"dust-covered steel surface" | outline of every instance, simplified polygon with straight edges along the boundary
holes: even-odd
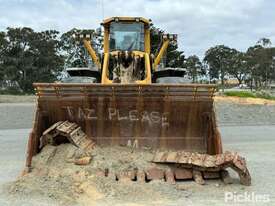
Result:
[[[251,186],[251,177],[246,165],[246,160],[240,156],[236,153],[228,152],[228,151],[222,154],[214,155],[201,154],[182,151],[176,152],[157,152],[153,158],[153,162],[157,163],[172,164],[177,164],[185,168],[191,168],[194,170],[207,172],[221,171],[227,168],[231,168],[237,172],[240,178],[240,182],[244,185]]]
[[[126,85],[116,84],[109,85],[93,84],[37,84],[35,86],[38,98],[38,105],[36,117],[36,123],[34,126],[34,139],[38,139],[41,136],[42,132],[56,122],[69,120],[78,124],[88,136],[94,140],[99,145],[119,145],[136,144],[140,147],[180,149],[191,151],[195,151],[212,154],[216,154],[221,152],[221,148],[213,107],[213,94],[215,90],[215,85],[142,85],[130,84]],[[37,141],[33,147],[37,148]]]

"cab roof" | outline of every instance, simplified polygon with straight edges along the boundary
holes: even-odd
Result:
[[[112,22],[142,22],[147,25],[148,25],[152,22],[151,21],[150,19],[146,19],[142,17],[110,17],[112,18],[108,18],[104,20],[103,21],[102,25],[105,26],[106,24],[106,26],[110,24]]]

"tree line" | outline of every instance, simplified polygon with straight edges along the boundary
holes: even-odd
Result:
[[[226,78],[231,77],[237,79],[239,84],[245,83],[257,89],[266,88],[275,80],[275,49],[272,45],[271,41],[266,38],[262,38],[255,45],[248,48],[246,52],[241,52],[236,49],[228,47],[223,45],[219,45],[211,48],[207,50],[205,54],[204,61],[207,64],[210,80],[215,79],[221,80],[221,85],[224,86],[224,82]]]
[[[88,54],[81,43],[76,41],[73,37],[74,34],[83,32],[93,34],[92,43],[98,53],[102,48],[102,35],[94,30],[83,30],[73,29],[64,33],[55,30],[35,31],[30,28],[25,27],[21,28],[9,28],[5,31],[0,32],[0,89],[6,89],[20,91],[26,93],[33,93],[32,82],[52,82],[58,80],[62,75],[64,68],[71,67],[86,67],[92,62]],[[218,45],[208,49],[202,61],[196,54],[185,58],[184,52],[180,50],[176,44],[169,45],[165,59],[165,66],[182,68],[186,69],[188,75],[192,82],[220,82],[223,87],[227,78],[236,78],[239,84],[246,83],[256,88],[260,88],[267,87],[275,78],[275,49],[272,45],[270,39],[262,38],[255,45],[248,48],[246,52],[242,52],[224,45]],[[152,53],[157,53],[161,40],[161,33],[160,29],[153,27],[151,34]]]

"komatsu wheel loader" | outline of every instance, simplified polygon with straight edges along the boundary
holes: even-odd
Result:
[[[181,82],[185,74],[184,70],[168,69],[160,69],[159,64],[169,44],[176,42],[176,35],[166,34],[162,35],[162,44],[156,56],[151,53],[150,32],[151,21],[144,18],[134,17],[115,17],[104,20],[102,24],[104,29],[103,53],[100,60],[91,44],[91,34],[80,34],[77,38],[82,41],[97,68],[80,70],[76,69],[68,70],[72,77],[76,76],[80,79],[89,77],[90,81],[54,83],[33,83],[38,98],[34,122],[29,138],[26,166],[30,169],[32,157],[38,153],[43,145],[41,137],[51,126],[64,121],[71,122],[81,127],[87,138],[91,139],[96,145],[105,147],[134,145],[139,148],[150,148],[155,151],[164,151],[169,152],[155,161],[162,163],[169,162],[167,156],[175,154],[179,158],[179,151],[183,151],[187,154],[202,154],[226,159],[226,155],[222,155],[222,147],[220,134],[217,126],[213,101],[213,96],[216,89],[216,85],[206,84],[185,84]],[[176,157],[169,163],[178,163]],[[194,165],[191,160],[185,163]]]

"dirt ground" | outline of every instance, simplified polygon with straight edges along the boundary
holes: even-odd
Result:
[[[0,205],[130,205],[134,206],[149,205],[241,205],[275,205],[274,187],[275,181],[273,177],[275,161],[275,135],[275,103],[258,101],[249,104],[249,100],[230,98],[216,98],[216,107],[219,124],[223,139],[225,150],[231,150],[236,151],[247,158],[248,164],[252,177],[252,186],[248,187],[240,185],[235,173],[231,172],[235,183],[231,185],[224,185],[220,180],[207,181],[207,185],[202,186],[190,181],[178,182],[176,186],[160,181],[145,183],[132,182],[128,183],[116,181],[112,177],[108,178],[95,176],[96,168],[105,168],[106,161],[113,171],[120,170],[122,165],[127,168],[132,168],[145,166],[151,166],[150,160],[152,156],[151,152],[144,153],[137,151],[133,152],[127,148],[120,148],[106,149],[98,148],[93,151],[91,163],[87,166],[78,166],[69,161],[71,156],[81,155],[77,148],[69,144],[56,147],[48,146],[38,155],[34,159],[35,169],[33,173],[14,181],[23,167],[24,163],[25,147],[29,130],[20,128],[30,128],[34,103],[0,104],[0,164],[1,168],[0,177],[1,192],[0,197]],[[241,195],[245,194],[268,195],[270,202],[257,202],[253,201],[239,202],[230,202],[226,203],[224,198],[226,191]],[[124,159],[124,163],[118,161]],[[47,164],[42,164],[46,160]],[[116,158],[121,156],[125,158]]]

